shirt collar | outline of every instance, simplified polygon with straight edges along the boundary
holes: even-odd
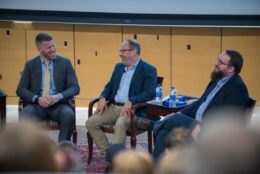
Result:
[[[219,83],[223,83],[227,82],[230,78],[234,76],[234,74],[230,74],[226,76],[219,80]]]
[[[126,65],[124,69],[125,71],[134,70],[140,61],[140,57],[139,57],[136,63],[133,65],[127,70],[127,66]]]
[[[46,59],[43,55],[40,55],[41,61],[43,63],[46,61],[50,62],[51,64],[55,58],[54,58],[50,60]]]

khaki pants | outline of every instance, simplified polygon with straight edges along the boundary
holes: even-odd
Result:
[[[105,134],[101,129],[101,126],[115,124],[115,129],[113,141],[112,143],[114,144],[123,143],[124,145],[126,138],[126,132],[129,127],[130,123],[130,116],[120,116],[120,111],[121,113],[122,106],[117,106],[112,104],[101,114],[99,113],[95,114],[88,119],[86,123],[86,126],[90,134],[94,140],[97,145],[98,148],[101,155],[104,155],[107,148],[108,148],[109,144],[108,140]]]

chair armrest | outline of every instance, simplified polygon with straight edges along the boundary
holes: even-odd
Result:
[[[132,106],[131,112],[133,112],[133,113],[138,109],[143,107],[147,105],[146,104],[145,102],[143,103],[138,103]]]
[[[75,101],[75,97],[72,97],[70,101],[70,103],[74,113],[76,113],[75,109],[76,107]]]
[[[88,108],[88,117],[91,117],[93,114],[93,107],[95,104],[96,103],[99,101],[100,97],[99,98],[95,98],[90,101]]]
[[[19,114],[21,112],[24,107],[22,98],[19,98],[18,104],[18,108]]]
[[[135,114],[138,109],[146,106],[146,105],[145,101],[144,103],[138,103],[132,106],[131,110],[130,121],[130,128],[129,126],[131,136],[134,137],[132,136],[136,136],[136,129],[133,119],[134,121],[135,116],[137,115]]]
[[[133,120],[134,118],[136,114],[135,114],[137,110],[141,108],[146,106],[146,105],[145,101],[144,103],[138,103],[132,106],[131,111],[130,120],[131,126],[133,122]]]

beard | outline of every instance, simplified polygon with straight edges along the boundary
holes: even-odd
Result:
[[[216,71],[216,69],[212,71],[211,76],[211,80],[218,80],[224,77],[226,75],[221,71]]]

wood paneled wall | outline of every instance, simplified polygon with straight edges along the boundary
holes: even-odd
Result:
[[[260,73],[260,61],[259,57],[260,53],[259,47],[260,43],[260,29],[250,29],[192,28],[148,27],[97,26],[91,25],[73,25],[51,24],[17,24],[0,22],[0,88],[7,92],[8,96],[8,104],[17,104],[17,98],[15,92],[20,77],[20,73],[23,69],[25,62],[38,54],[34,41],[36,34],[43,31],[48,32],[54,37],[57,47],[57,54],[70,58],[77,74],[81,88],[81,92],[76,101],[78,106],[87,106],[89,101],[94,97],[98,97],[111,76],[115,64],[120,61],[118,54],[121,42],[126,39],[133,38],[137,39],[141,45],[141,58],[157,67],[158,75],[164,77],[164,82],[163,87],[164,95],[168,94],[171,85],[174,85],[179,93],[196,96],[200,96],[209,81],[210,74],[214,67],[217,56],[225,49],[236,49],[240,51],[244,57],[244,67],[241,74],[249,89],[250,95],[260,101],[260,83],[257,77]]]
[[[258,79],[260,74],[260,29],[223,29],[222,36],[222,50],[229,49],[234,49],[239,50],[242,55],[243,55],[244,61],[243,68],[241,72],[241,74],[244,80],[248,87],[250,95],[258,100],[260,100],[260,80]]]
[[[171,63],[172,71],[172,81],[176,88],[178,93],[190,95],[199,97],[204,91],[210,79],[210,74],[214,67],[215,62],[217,57],[220,52],[221,48],[221,30],[209,28],[210,29],[200,28],[173,28],[171,37],[172,41],[172,65]]]
[[[76,64],[75,66],[81,89],[80,95],[78,97],[77,103],[82,106],[87,106],[86,98],[88,100],[93,98],[98,97],[106,84],[110,78],[113,70],[116,63],[120,61],[118,54],[119,47],[122,39],[121,27],[109,26],[93,26],[75,25],[75,50]]]
[[[0,23],[0,79],[0,88],[6,92],[8,96],[7,99],[7,103],[10,104],[17,104],[18,99],[16,95],[16,88],[20,79],[20,73],[23,67],[26,60],[26,48],[25,25],[23,24],[4,23]]]
[[[123,39],[137,39],[139,42],[141,46],[141,58],[146,61],[150,63],[156,67],[158,76],[160,76],[164,77],[163,86],[163,93],[164,95],[168,95],[170,87],[171,81],[170,83],[171,77],[171,66],[169,66],[171,62],[170,33],[170,28],[147,27],[123,27]]]
[[[39,54],[35,44],[35,39],[36,35],[40,32],[47,32],[52,35],[55,40],[57,52],[57,54],[64,56],[70,59],[73,65],[74,65],[74,40],[73,25],[61,25],[55,24],[57,25],[49,24],[30,24],[26,26],[26,44],[27,60],[33,58]]]

